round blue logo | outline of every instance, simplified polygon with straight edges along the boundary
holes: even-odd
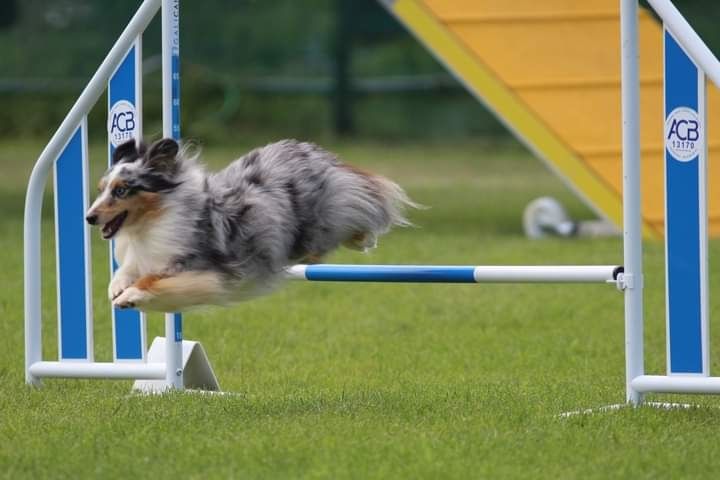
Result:
[[[667,116],[665,124],[665,147],[675,159],[682,162],[686,162],[691,160],[699,155],[702,144],[702,126],[699,120],[698,112],[688,107],[678,107]]]
[[[110,110],[108,116],[108,134],[111,143],[115,148],[131,139],[136,138],[137,116],[135,106],[127,100],[120,100],[113,105]]]

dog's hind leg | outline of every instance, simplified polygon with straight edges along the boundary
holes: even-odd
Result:
[[[217,273],[204,271],[186,271],[172,276],[152,275],[143,276],[126,289],[113,302],[114,306],[120,308],[137,308],[144,311],[149,310],[155,311],[172,312],[180,311],[189,307],[200,305],[218,303],[222,301],[226,293],[221,276]]]
[[[351,238],[343,242],[343,246],[350,249],[365,252],[376,247],[377,245],[377,237],[374,233],[368,232],[354,234]]]
[[[318,254],[309,254],[305,256],[300,260],[301,263],[310,264],[318,264],[323,263],[324,258],[322,255]]]

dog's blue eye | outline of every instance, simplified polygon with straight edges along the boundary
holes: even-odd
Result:
[[[120,198],[124,197],[127,193],[127,189],[124,187],[115,187],[113,191],[113,195],[119,198]]]

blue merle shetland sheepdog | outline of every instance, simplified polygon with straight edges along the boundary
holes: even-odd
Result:
[[[217,173],[207,173],[194,154],[171,139],[162,139],[148,146],[130,141],[116,148],[110,168],[99,182],[99,195],[87,213],[87,222],[100,227],[104,239],[116,239],[115,255],[119,266],[109,286],[109,296],[115,307],[160,311],[181,311],[197,305],[233,303],[270,292],[284,277],[285,268],[296,263],[315,263],[341,245],[363,251],[376,246],[377,237],[395,226],[409,225],[403,211],[415,205],[398,185],[383,177],[354,168],[339,161],[336,156],[311,143],[285,140],[253,150]]]

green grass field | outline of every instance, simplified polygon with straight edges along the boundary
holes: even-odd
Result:
[[[718,465],[720,405],[714,398],[652,396],[653,400],[689,401],[701,407],[687,410],[628,409],[562,419],[559,413],[624,401],[623,306],[621,293],[606,285],[433,285],[291,284],[272,296],[231,308],[203,310],[186,315],[185,338],[203,341],[227,396],[169,395],[145,397],[129,395],[130,382],[49,380],[41,390],[23,385],[22,216],[25,182],[42,144],[0,142],[0,478],[482,478],[712,478]],[[330,259],[335,262],[461,264],[614,264],[622,262],[620,239],[527,241],[520,232],[520,216],[527,201],[548,193],[566,202],[574,216],[589,218],[591,213],[533,158],[518,148],[479,143],[398,145],[343,143],[330,145],[349,162],[387,174],[404,185],[415,200],[431,207],[411,215],[418,227],[394,231],[368,256],[342,251]],[[646,244],[646,370],[657,373],[665,371],[662,243]],[[109,306],[105,298],[108,265],[106,247],[96,234],[93,238],[96,359],[110,360]],[[52,209],[47,202],[44,226],[44,357],[56,356]],[[217,168],[248,146],[229,149],[206,148],[206,160]],[[711,243],[711,280],[718,285],[720,242]],[[95,175],[103,169],[104,146],[92,147]],[[161,317],[150,319],[150,337],[162,334]],[[720,317],[719,296],[711,295],[713,317]],[[717,372],[718,356],[711,361]]]

